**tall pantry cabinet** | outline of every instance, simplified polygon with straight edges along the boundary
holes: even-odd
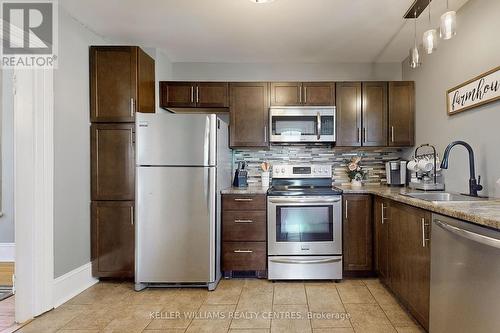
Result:
[[[154,60],[137,46],[91,46],[90,51],[90,77],[91,195],[91,249],[92,273],[94,277],[130,278],[134,276],[134,234],[135,172],[135,112],[155,113],[155,68]]]

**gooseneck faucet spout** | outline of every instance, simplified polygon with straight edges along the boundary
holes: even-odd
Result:
[[[472,147],[467,143],[463,141],[454,141],[447,146],[445,150],[441,164],[441,169],[448,169],[449,154],[452,148],[457,145],[462,145],[468,150],[469,158],[470,179],[469,180],[469,195],[475,197],[479,196],[477,192],[483,189],[482,185],[480,185],[480,181],[481,177],[479,175],[479,180],[476,180],[475,176],[474,153]]]

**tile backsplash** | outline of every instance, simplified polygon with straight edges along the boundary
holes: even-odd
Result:
[[[354,156],[360,155],[362,158],[361,164],[367,172],[367,176],[363,183],[376,184],[386,181],[385,170],[385,162],[403,157],[403,150],[394,148],[333,148],[329,146],[301,145],[273,145],[268,150],[248,149],[241,149],[233,150],[233,160],[234,164],[233,168],[236,168],[239,161],[246,161],[248,172],[248,181],[249,185],[260,185],[261,181],[261,173],[260,164],[266,161],[271,163],[271,168],[275,165],[288,163],[303,164],[311,163],[320,164],[327,164],[332,166],[332,185],[338,185],[345,184],[349,182],[346,171],[346,162]]]

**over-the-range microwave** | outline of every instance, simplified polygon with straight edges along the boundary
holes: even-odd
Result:
[[[334,106],[299,106],[295,107],[271,107],[269,120],[270,142],[275,143],[331,143],[335,142],[335,112],[336,110]]]

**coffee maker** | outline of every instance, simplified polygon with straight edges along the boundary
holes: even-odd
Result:
[[[396,160],[392,161],[389,161],[385,163],[386,171],[387,186],[405,186],[407,183],[407,176],[406,172],[407,168],[407,161],[403,160]]]

